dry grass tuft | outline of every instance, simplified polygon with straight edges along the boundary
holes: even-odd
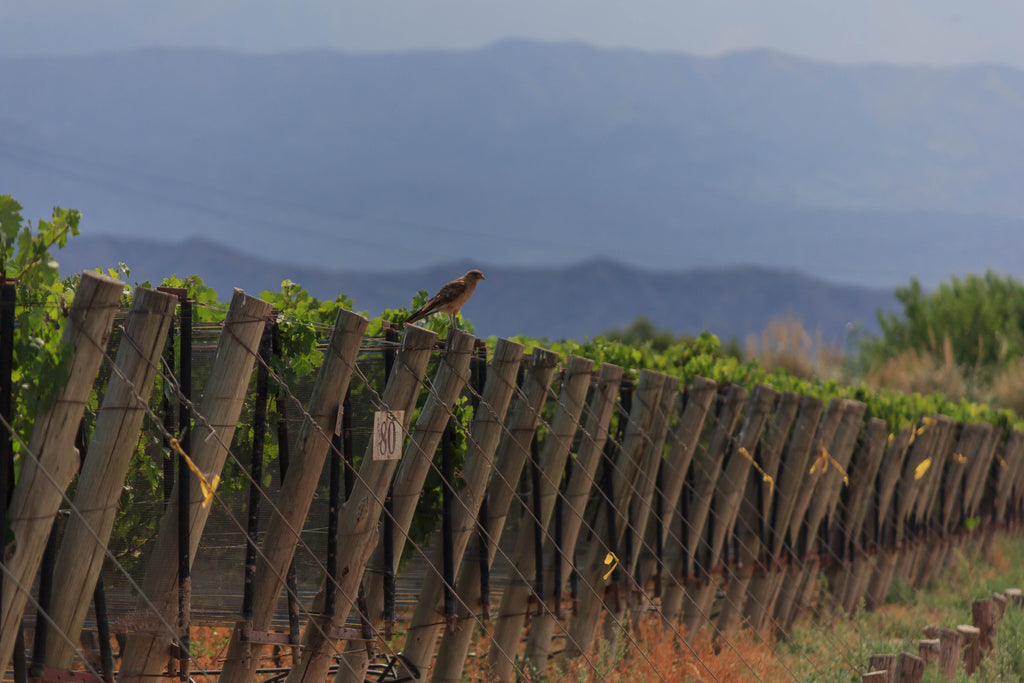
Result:
[[[756,360],[768,371],[783,370],[797,377],[808,379],[814,376],[823,379],[838,379],[842,374],[844,355],[841,348],[825,343],[819,331],[813,338],[798,318],[790,314],[783,318],[772,319],[759,337],[752,335],[747,338],[745,351],[747,358]]]

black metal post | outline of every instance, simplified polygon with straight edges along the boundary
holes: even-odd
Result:
[[[485,621],[490,620],[490,572],[488,535],[486,530],[489,522],[488,517],[488,498],[485,492],[481,500],[478,516],[478,540],[479,554],[478,559],[480,578],[480,588],[482,616]]]
[[[97,581],[94,593],[94,607],[97,625],[97,632],[102,665],[103,669],[102,673],[105,683],[114,683],[114,666],[112,649],[110,643],[111,635],[109,625],[109,617],[102,574],[97,577]]]
[[[663,509],[664,505],[663,494],[663,478],[664,462],[662,459],[659,464],[655,487],[654,507],[655,521],[655,552],[656,556],[655,577],[655,587],[654,591],[655,597],[660,597],[662,588],[663,546],[662,536],[664,528]]]
[[[191,479],[188,475],[189,469],[185,457],[179,455],[178,464],[178,530],[179,574],[179,663],[178,674],[181,681],[189,680],[190,618],[191,594],[190,577],[190,537]],[[180,304],[181,327],[180,342],[180,361],[179,382],[183,398],[179,406],[180,444],[186,454],[191,453],[191,442],[192,424],[190,406],[192,391],[192,302],[184,297]]]
[[[572,468],[572,458],[567,460],[559,488],[559,494],[555,502],[553,514],[554,531],[553,536],[554,551],[553,556],[554,561],[552,566],[554,588],[552,597],[554,601],[554,612],[556,619],[561,619],[561,600],[564,581],[562,569],[563,533],[564,500],[567,484],[571,476]]]
[[[33,648],[31,673],[34,678],[42,678],[46,666],[45,656],[49,629],[49,625],[45,615],[48,614],[52,602],[53,572],[57,551],[58,521],[59,517],[55,517],[48,537],[42,558],[40,573],[38,595],[39,610],[37,612]]]
[[[482,618],[486,621],[490,619],[490,579],[489,548],[486,529],[488,522],[487,499],[486,492],[482,498],[478,513],[477,532],[479,554],[478,560],[480,583],[480,604],[482,612]],[[470,363],[470,384],[473,390],[469,399],[475,414],[478,409],[486,381],[487,371],[487,348],[483,340],[478,339],[475,343],[474,353]]]
[[[543,614],[544,610],[543,530],[541,526],[541,504],[540,495],[541,479],[539,459],[539,448],[537,435],[535,431],[531,443],[531,481],[532,495],[531,499],[533,516],[533,547],[535,559],[535,571],[534,580],[537,599],[536,612],[538,616]]]
[[[264,329],[258,352],[260,361],[257,368],[253,422],[251,472],[252,480],[250,487],[247,514],[247,543],[245,557],[245,575],[242,612],[244,620],[248,621],[252,619],[254,607],[254,585],[256,569],[256,554],[258,541],[260,500],[263,492],[263,475],[264,445],[266,433],[267,407],[269,399],[269,375],[268,366],[271,359],[272,346],[271,339],[273,322]]]
[[[385,637],[389,639],[392,635],[396,620],[394,558],[394,538],[395,528],[393,503],[394,489],[394,481],[392,477],[384,503],[384,516],[382,522],[382,541],[384,545],[384,562],[383,585]],[[385,337],[388,344],[385,351],[385,378],[390,378],[397,356],[396,349],[400,339],[398,332],[394,329],[388,329],[385,333]]]
[[[457,611],[454,587],[455,576],[453,534],[453,501],[454,497],[453,480],[453,439],[451,422],[449,422],[442,435],[441,446],[442,463],[441,467],[443,480],[442,489],[442,537],[444,600],[445,615],[450,620],[457,618]]]
[[[178,413],[172,409],[171,392],[166,386],[162,398],[163,416],[163,425],[165,434],[162,438],[164,453],[169,454],[164,457],[162,487],[164,504],[168,503],[171,498],[175,481],[175,464],[177,459],[171,454],[170,444],[168,434],[177,434],[178,424]],[[164,362],[172,373],[177,365],[175,355],[175,328],[172,322],[164,355]],[[177,323],[180,325],[180,318]]]
[[[283,387],[278,386],[275,395],[275,407],[277,415],[276,427],[278,440],[278,460],[280,481],[284,481],[287,473],[290,460],[290,451],[288,427],[287,397]],[[298,602],[296,597],[297,593],[297,582],[294,563],[294,559],[290,562],[286,575],[286,589],[289,630],[289,641],[293,648],[293,660],[297,660],[299,651],[297,647],[301,639]],[[279,359],[283,358],[283,351],[279,327],[275,325],[272,329],[271,336],[271,350],[274,357]]]
[[[17,287],[12,281],[5,281],[0,296],[0,416],[12,429],[4,429],[0,437],[0,532],[3,536],[3,545],[7,546],[7,505],[14,488],[14,446],[12,430],[13,426],[13,381],[11,377],[14,367],[14,318]],[[23,635],[14,649],[15,677],[16,679],[18,655],[22,660],[22,668],[25,669],[25,643]],[[3,572],[0,572],[0,603],[3,599]],[[0,604],[0,612],[5,609],[7,605]]]

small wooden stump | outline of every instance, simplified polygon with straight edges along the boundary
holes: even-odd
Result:
[[[1020,588],[1008,588],[1004,593],[1010,605],[1020,609],[1024,603],[1024,597]]]
[[[924,661],[926,665],[932,662],[938,662],[940,658],[940,641],[937,637],[935,638],[923,639],[918,642],[918,651],[920,658]]]
[[[901,653],[898,659],[895,679],[896,683],[920,683],[923,677],[926,666],[926,662],[923,658],[907,653]]]
[[[871,656],[869,662],[869,670],[873,672],[885,672],[887,677],[872,679],[871,680],[885,681],[888,683],[895,683],[896,679],[896,672],[898,661],[898,655],[894,654],[877,654]]]
[[[980,663],[983,654],[981,646],[981,630],[975,626],[967,625],[959,625],[956,630],[963,638],[964,645],[963,650],[964,667],[967,674],[970,675],[975,671]]]
[[[1003,594],[998,593],[994,593],[992,599],[995,605],[997,614],[996,623],[1002,620],[1006,610],[1008,601],[1007,597]]]
[[[963,636],[959,631],[950,629],[936,628],[934,630],[940,642],[939,647],[939,664],[943,674],[946,679],[951,679],[955,677],[959,666],[961,647],[963,640]]]
[[[993,599],[972,601],[972,624],[980,630],[979,640],[982,655],[987,655],[994,649],[997,627],[999,616],[997,604]]]

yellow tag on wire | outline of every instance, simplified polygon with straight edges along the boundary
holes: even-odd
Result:
[[[826,449],[822,448],[821,454],[809,470],[809,474],[813,474],[820,465],[823,473],[826,472],[831,464],[842,476],[844,485],[849,485],[849,478],[847,473],[843,467],[830,455]]]
[[[172,437],[169,440],[170,447],[181,456],[183,457],[190,470],[195,474],[199,481],[201,490],[203,494],[203,502],[202,504],[204,508],[209,506],[220,481],[219,475],[214,475],[212,481],[208,481],[205,476],[199,469],[188,455],[184,451],[176,438]]]
[[[965,464],[969,461],[967,457],[960,453],[954,453],[953,457],[956,462],[960,464]],[[1004,465],[1005,467],[1005,462]]]
[[[774,479],[763,470],[745,448],[739,446],[738,452],[747,459],[749,460],[752,465],[762,476],[762,481],[769,483],[769,493],[772,494],[774,490]]]
[[[611,575],[618,565],[619,564],[619,560],[615,554],[611,552],[608,552],[604,560],[605,565],[612,564],[612,566],[607,573],[603,576],[603,580],[608,580]]]
[[[931,463],[931,458],[925,458],[915,469],[915,480],[918,480],[922,478],[930,467]]]

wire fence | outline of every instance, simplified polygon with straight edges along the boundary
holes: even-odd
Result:
[[[734,643],[741,632],[767,643],[787,636],[803,612],[851,611],[877,602],[896,577],[916,587],[943,570],[956,548],[983,553],[995,530],[1016,523],[1024,507],[1024,437],[928,415],[914,428],[892,435],[855,400],[820,401],[758,387],[718,386],[702,378],[683,388],[678,379],[647,370],[626,379],[582,359],[568,360],[502,340],[490,353],[470,341],[460,350],[423,329],[365,339],[354,315],[343,313],[334,328],[316,328],[320,352],[336,360],[301,378],[288,376],[280,345],[267,342],[283,321],[277,316],[251,314],[255,300],[241,295],[228,311],[204,311],[219,322],[190,323],[181,305],[155,355],[126,332],[140,312],[119,311],[103,335],[76,328],[98,355],[77,416],[80,451],[88,464],[112,386],[125,386],[140,420],[120,494],[100,507],[117,513],[109,531],[89,521],[99,509],[78,507],[80,482],[38,452],[41,437],[22,438],[3,422],[20,453],[22,475],[12,489],[16,500],[55,490],[54,506],[33,520],[53,540],[20,538],[4,563],[4,654],[18,675],[54,680],[68,667],[99,679],[161,676],[223,678],[231,682],[275,677],[292,681],[457,680],[471,670],[495,680],[541,679],[549,669],[582,671],[596,681],[608,675],[608,664],[593,655],[598,642],[622,650],[659,680],[676,680],[677,670],[652,656],[642,625],[652,617],[699,678],[719,681],[722,674],[693,647],[702,632],[733,654],[751,681],[769,676]],[[71,519],[93,537],[105,560],[97,584],[68,597],[52,579]],[[374,461],[375,415],[405,411],[399,425],[401,461]],[[186,580],[147,593],[155,575],[173,577],[185,526],[195,535]],[[178,515],[174,463],[194,458],[187,515]],[[215,653],[189,629],[206,625],[232,634],[231,644]],[[148,387],[133,384],[121,352],[126,344],[149,370]],[[305,466],[314,467],[311,483],[299,497],[286,494]],[[768,647],[775,677],[799,678],[788,664]],[[12,504],[8,519],[13,529],[33,521]],[[79,615],[69,622],[54,606],[73,601]],[[266,624],[252,621],[253,602],[270,614]],[[568,367],[585,368],[586,385],[574,384]],[[40,569],[28,582],[16,570],[20,563]],[[865,674],[867,664],[849,659],[849,670]],[[204,471],[203,448],[219,456]],[[29,482],[25,462],[43,474]],[[227,367],[230,346],[241,360]]]

